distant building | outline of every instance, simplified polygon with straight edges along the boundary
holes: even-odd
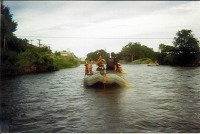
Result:
[[[86,62],[85,61],[86,58],[82,58],[84,57],[80,58],[81,63],[82,62]]]
[[[65,50],[61,51],[60,50],[60,55],[62,56],[66,56],[64,57],[71,55],[71,52],[68,52]]]
[[[80,58],[79,59],[79,60],[81,64],[85,64],[86,60],[86,58],[82,57]]]

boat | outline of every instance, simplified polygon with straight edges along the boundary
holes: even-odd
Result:
[[[95,72],[94,74],[86,76],[84,79],[84,82],[85,86],[102,86],[100,85],[107,86],[113,86],[115,85],[121,87],[126,87],[127,85],[127,80],[126,82],[125,78],[123,78],[121,74],[117,73],[108,73],[102,74],[99,72]]]
[[[151,63],[147,64],[147,66],[159,66],[159,64],[154,63]]]
[[[99,57],[97,61],[97,64],[98,66],[95,72],[92,71],[92,61],[86,62],[85,66],[85,70],[84,85],[87,86],[95,86],[95,87],[99,86],[103,86],[104,88],[109,86],[113,86],[116,85],[121,87],[125,87],[128,85],[125,79],[122,74],[123,72],[121,65],[119,62],[117,62],[116,58],[113,57],[114,53],[111,53],[112,58],[109,58],[106,65],[106,69],[105,70],[104,63],[105,65],[105,60],[103,59],[101,55]]]
[[[147,64],[147,66],[159,66],[159,64],[156,60],[155,62],[150,62],[152,63]]]

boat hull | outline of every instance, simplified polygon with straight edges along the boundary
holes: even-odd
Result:
[[[84,78],[84,82],[86,86],[94,86],[98,84],[99,86],[99,84],[111,86],[109,85],[117,85],[121,87],[123,87],[127,86],[127,84],[126,80],[119,75],[117,74],[112,73],[103,75],[99,74],[101,73],[96,73],[96,74],[88,76]]]

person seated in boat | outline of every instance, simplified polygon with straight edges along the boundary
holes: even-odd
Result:
[[[93,74],[92,67],[92,63],[91,58],[87,63],[86,61],[85,68],[85,75],[92,75]]]
[[[122,73],[122,68],[120,63],[118,62],[116,66],[116,70],[115,71],[119,73]]]
[[[112,51],[111,56],[107,61],[106,70],[111,70],[115,71],[117,67],[117,64],[118,62],[114,52],[113,53]]]
[[[105,60],[102,56],[103,55],[100,55],[97,61],[97,66],[98,66],[96,70],[96,71],[100,71],[100,73],[105,71],[105,66],[104,68]]]

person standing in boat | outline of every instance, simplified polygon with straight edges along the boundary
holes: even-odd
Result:
[[[112,52],[111,55],[112,56],[108,59],[106,67],[106,70],[111,70],[116,71],[117,69],[117,65],[118,61],[114,52]]]
[[[96,71],[100,71],[100,73],[104,73],[105,69],[104,65],[105,63],[105,59],[101,56],[103,55],[100,55],[97,61],[97,66],[98,66],[96,70]]]

